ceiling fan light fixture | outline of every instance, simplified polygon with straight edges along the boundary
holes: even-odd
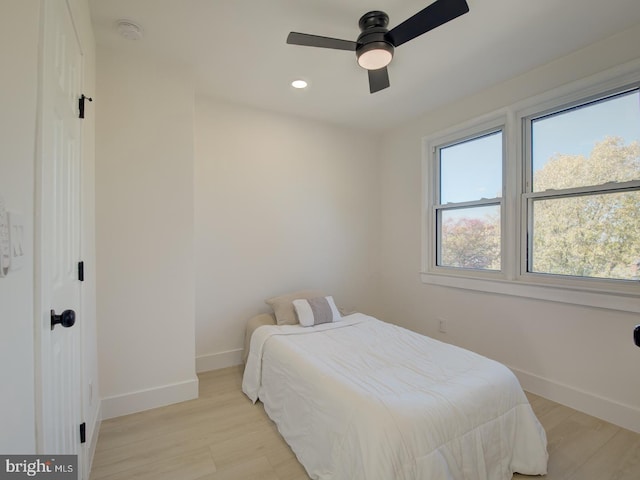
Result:
[[[365,13],[359,20],[358,25],[361,31],[355,41],[297,32],[290,32],[286,39],[287,44],[350,51],[355,51],[358,64],[368,71],[370,93],[375,93],[390,86],[387,66],[391,62],[395,48],[451,21],[460,16],[469,12],[469,7],[466,0],[430,0],[430,4],[388,31],[389,17],[385,12],[376,10]]]
[[[382,41],[378,42],[372,42],[362,46],[357,52],[358,65],[367,70],[377,70],[386,67],[391,61],[393,57],[393,46],[385,42]]]

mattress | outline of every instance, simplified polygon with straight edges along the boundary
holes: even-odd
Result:
[[[339,322],[304,328],[298,325],[262,326],[253,333],[243,380],[243,391],[252,401],[261,400],[266,411],[311,478],[325,480],[467,480],[510,480],[514,472],[530,475],[545,475],[547,466],[546,435],[513,373],[503,365],[485,357],[356,312]]]

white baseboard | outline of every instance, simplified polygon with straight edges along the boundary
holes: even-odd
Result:
[[[138,391],[125,394],[108,397],[102,399],[102,419],[107,419],[151,409],[193,399],[198,398],[198,381],[197,377],[191,380]]]
[[[196,359],[196,371],[197,373],[225,368],[242,364],[242,359],[243,349],[237,349],[228,351],[198,356]]]
[[[572,387],[517,369],[511,368],[519,380],[524,390],[598,418],[632,431],[640,433],[640,409]]]

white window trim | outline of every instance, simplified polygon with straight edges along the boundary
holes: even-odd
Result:
[[[423,142],[423,216],[423,240],[427,238],[435,239],[436,211],[436,197],[439,191],[439,179],[434,176],[424,174],[428,172],[440,172],[436,153],[438,148],[453,143],[459,143],[495,131],[502,130],[503,150],[502,168],[503,172],[502,185],[503,194],[499,201],[501,209],[501,243],[505,244],[505,189],[506,177],[505,172],[507,152],[507,122],[504,114],[469,124],[463,129],[455,130],[450,133],[435,137]],[[436,266],[437,260],[437,249],[435,243],[422,241],[423,272],[439,272],[444,275],[448,272],[464,271],[470,276],[478,276],[482,278],[504,278],[506,255],[503,247],[501,257],[501,271],[468,270],[441,266]],[[491,199],[492,204],[496,203],[496,199]],[[479,202],[471,202],[475,205]]]
[[[422,156],[422,262],[421,279],[422,283],[496,294],[514,296],[636,313],[640,313],[640,282],[588,279],[560,277],[552,275],[526,272],[526,250],[524,246],[527,219],[522,195],[525,191],[524,178],[524,144],[523,119],[568,104],[586,101],[591,97],[601,96],[609,92],[640,82],[640,62],[635,61],[628,64],[531,98],[424,138]],[[435,157],[433,153],[436,146],[475,136],[480,132],[503,126],[506,159],[503,174],[504,190],[502,216],[502,272],[489,272],[436,266],[435,257],[434,187],[437,180],[433,177]]]
[[[430,153],[431,171],[436,172],[431,180],[430,198],[431,204],[431,227],[441,228],[441,224],[437,216],[438,210],[446,210],[452,208],[491,206],[498,205],[500,210],[500,227],[501,245],[504,244],[505,221],[504,216],[505,198],[504,200],[505,184],[506,138],[506,118],[502,117],[489,122],[484,122],[472,130],[470,134],[450,140],[429,145]],[[442,204],[437,201],[441,194],[441,165],[439,152],[446,147],[482,137],[497,132],[502,132],[502,155],[501,164],[502,178],[500,183],[501,187],[501,194],[500,198],[483,199],[465,202],[456,202],[455,205]],[[436,269],[447,269],[453,267],[438,266],[438,245],[436,241],[430,250],[433,260],[431,264]],[[502,276],[503,268],[499,271],[491,270],[479,270],[483,275],[492,274]],[[504,249],[501,249],[501,267],[505,259]],[[436,236],[435,230],[432,239]],[[473,273],[476,270],[468,270]]]

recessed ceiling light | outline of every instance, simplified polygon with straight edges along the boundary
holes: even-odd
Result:
[[[307,88],[308,84],[305,80],[300,79],[296,79],[298,80],[295,80],[291,83],[292,87],[298,89],[302,89]]]
[[[120,35],[127,39],[132,40],[138,40],[142,39],[143,35],[143,30],[141,26],[129,20],[119,20],[117,23],[117,28]]]

